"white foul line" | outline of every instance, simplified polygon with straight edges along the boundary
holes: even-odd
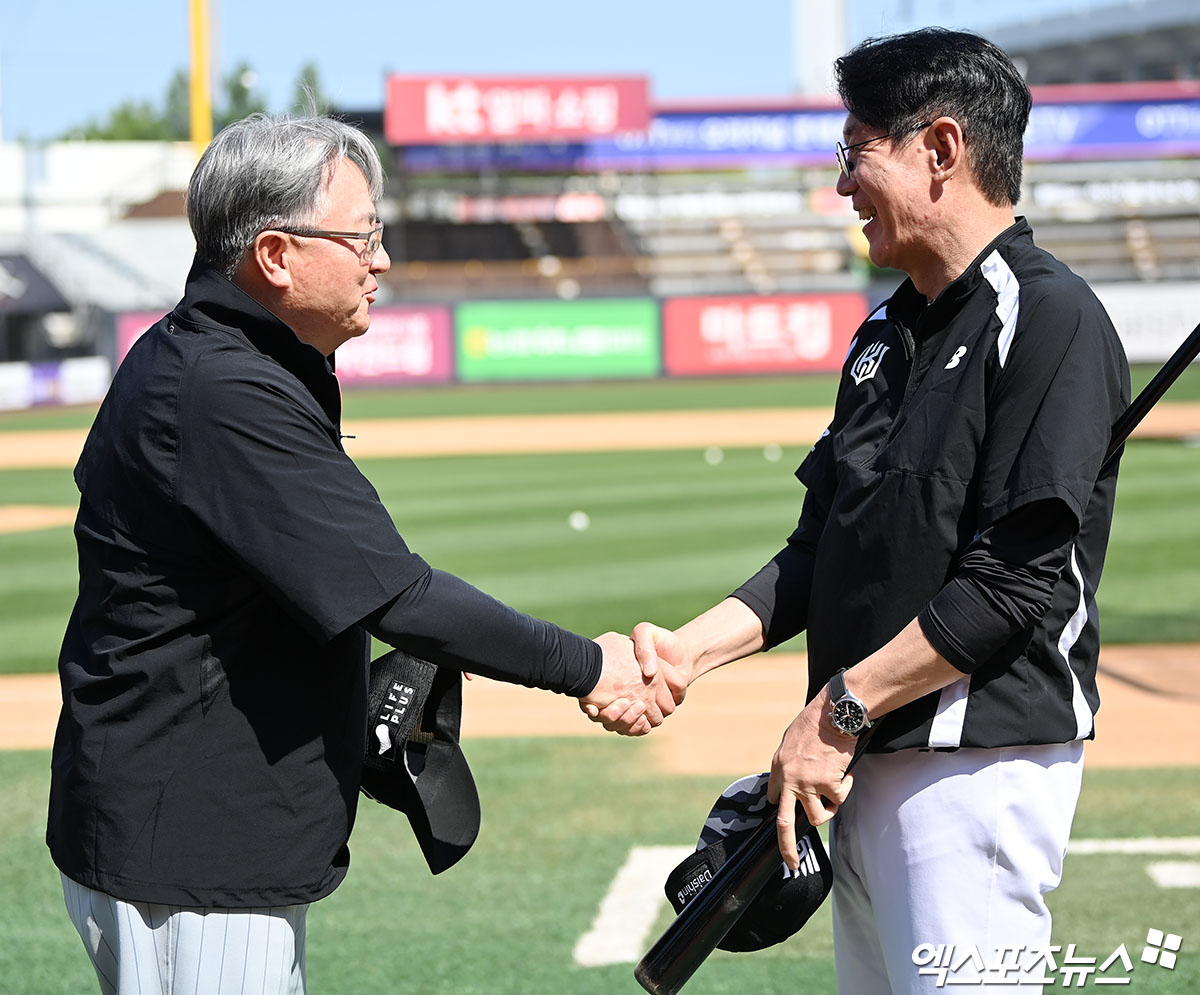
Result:
[[[1152,862],[1146,866],[1146,871],[1158,886],[1164,888],[1200,888],[1200,863],[1194,862]]]
[[[1068,847],[1068,853],[1078,855],[1115,854],[1128,855],[1200,855],[1200,837],[1157,837],[1153,838],[1071,840]],[[1164,888],[1200,888],[1200,863],[1193,861],[1158,861],[1146,864],[1145,870],[1157,886]]]
[[[601,902],[590,929],[576,942],[573,959],[579,966],[590,967],[637,962],[648,947],[649,935],[666,900],[662,885],[670,871],[695,848],[688,846],[638,846],[632,848]],[[1075,855],[1123,854],[1128,855],[1200,855],[1200,837],[1156,837],[1117,839],[1080,839],[1069,842],[1068,853]],[[1160,887],[1200,887],[1200,862],[1154,862],[1147,865],[1147,872]]]
[[[642,846],[632,848],[601,903],[590,930],[579,939],[574,949],[574,961],[581,966],[590,967],[624,963],[636,963],[644,953],[650,933],[662,907],[667,901],[662,887],[670,871],[696,848],[687,846]]]
[[[1141,855],[1180,854],[1200,854],[1200,837],[1154,837],[1149,838],[1115,839],[1072,839],[1068,846],[1068,853],[1079,855],[1114,854]]]

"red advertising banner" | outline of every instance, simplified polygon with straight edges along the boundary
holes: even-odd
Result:
[[[431,382],[448,382],[454,377],[451,309],[444,307],[379,307],[372,309],[370,327],[366,334],[349,340],[337,350],[335,364],[339,380],[345,385],[390,384],[418,381]],[[138,337],[162,317],[162,312],[125,312],[116,316],[116,357],[119,364]]]
[[[417,381],[426,382],[447,382],[453,378],[453,349],[451,311],[444,307],[381,307],[372,309],[370,327],[366,334],[346,341],[336,352],[335,367],[342,385],[391,384]]]
[[[440,77],[390,75],[387,84],[384,118],[385,139],[393,145],[586,139],[626,132],[645,132],[651,120],[647,78],[643,76],[579,77]]]
[[[800,372],[831,372],[840,369],[854,333],[867,314],[867,297],[858,293],[821,294],[756,297],[717,297],[679,298],[666,301],[663,308],[664,370],[669,375]]]
[[[168,311],[141,311],[120,313],[115,316],[115,353],[116,365],[120,365],[134,343],[141,335],[160,320]]]

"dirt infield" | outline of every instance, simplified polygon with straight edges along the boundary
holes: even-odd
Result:
[[[358,458],[501,453],[689,448],[710,446],[809,445],[822,433],[830,415],[827,409],[757,409],[749,410],[410,419],[347,423],[348,452]],[[664,769],[682,773],[741,773],[766,768],[783,731],[805,698],[805,660],[796,654],[768,654],[710,674],[692,690],[684,707],[650,738],[652,754]],[[1088,746],[1089,763],[1100,766],[1200,765],[1200,646],[1139,646],[1107,648],[1102,654],[1100,684],[1103,705],[1097,721],[1098,740]],[[607,735],[581,717],[574,701],[478,678],[465,686],[463,738],[520,735]],[[0,676],[0,749],[46,748],[51,742],[59,705],[57,678],[52,675]],[[0,469],[71,467],[77,458],[85,433],[80,429],[0,434]],[[1144,438],[1200,437],[1200,403],[1162,403],[1152,410],[1135,435]],[[0,532],[67,526],[74,518],[74,509],[0,505]]]
[[[64,525],[70,525],[74,520],[77,509],[58,506],[23,505],[0,505],[0,533],[4,533],[39,530]]]
[[[806,664],[803,654],[764,654],[710,673],[692,688],[682,708],[649,737],[655,759],[662,768],[684,774],[727,773],[732,775],[767,769],[783,732],[804,701]],[[1200,646],[1114,646],[1103,651],[1099,681],[1102,704],[1097,720],[1097,739],[1087,745],[1087,763],[1098,767],[1200,766]],[[599,727],[584,725],[575,705],[525,689],[476,679],[468,684],[464,693],[463,738],[514,735],[606,735]]]
[[[347,422],[342,429],[354,438],[346,442],[347,451],[355,458],[540,452],[667,449],[715,446],[811,445],[827,427],[831,411],[824,408],[763,408],[756,409],[448,417]],[[11,431],[0,436],[0,469],[59,468],[74,466],[86,434],[83,430]],[[1200,436],[1200,403],[1163,403],[1151,410],[1134,435],[1138,438],[1173,438]]]
[[[782,733],[805,699],[805,658],[798,654],[766,654],[713,672],[695,685],[681,709],[648,738],[653,761],[667,772],[686,774],[741,774],[767,768]],[[1100,682],[1102,705],[1097,721],[1097,739],[1087,745],[1087,763],[1097,767],[1200,766],[1200,646],[1115,646],[1102,651]],[[468,750],[470,740],[490,737],[610,735],[584,718],[573,701],[547,693],[478,678],[465,684],[463,734]],[[54,674],[0,677],[0,749],[46,748],[51,744],[60,702],[58,683]]]

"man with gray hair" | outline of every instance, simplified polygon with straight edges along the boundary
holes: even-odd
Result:
[[[64,701],[54,745],[47,842],[62,876],[66,903],[106,993],[298,993],[304,990],[305,915],[309,904],[331,893],[345,876],[367,734],[368,661],[371,635],[434,663],[458,692],[459,670],[555,691],[599,707],[627,697],[639,704],[611,729],[647,733],[676,703],[658,675],[638,669],[628,638],[611,633],[593,641],[517,612],[410,552],[375,491],[341,447],[341,396],[329,357],[346,340],[365,333],[388,258],[377,212],[383,177],[376,149],[359,131],[333,119],[252,116],[220,132],[203,155],[190,182],[187,207],[198,250],[181,302],[137,341],[117,372],[74,471],[81,498],[75,527],[81,581],[58,661]]]

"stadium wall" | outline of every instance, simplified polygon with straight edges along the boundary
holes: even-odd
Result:
[[[524,383],[831,372],[839,369],[870,304],[862,292],[788,295],[552,300],[469,301],[453,305],[376,307],[369,333],[342,346],[335,357],[339,378],[346,387],[514,382]],[[0,363],[0,410],[97,402],[107,390],[112,371],[144,331],[162,316],[162,311],[138,311],[114,315],[112,361],[102,356],[51,363]],[[1112,317],[1132,362],[1163,362],[1195,323],[1194,303],[1200,294],[1200,284],[1156,284],[1104,284],[1095,288]]]

